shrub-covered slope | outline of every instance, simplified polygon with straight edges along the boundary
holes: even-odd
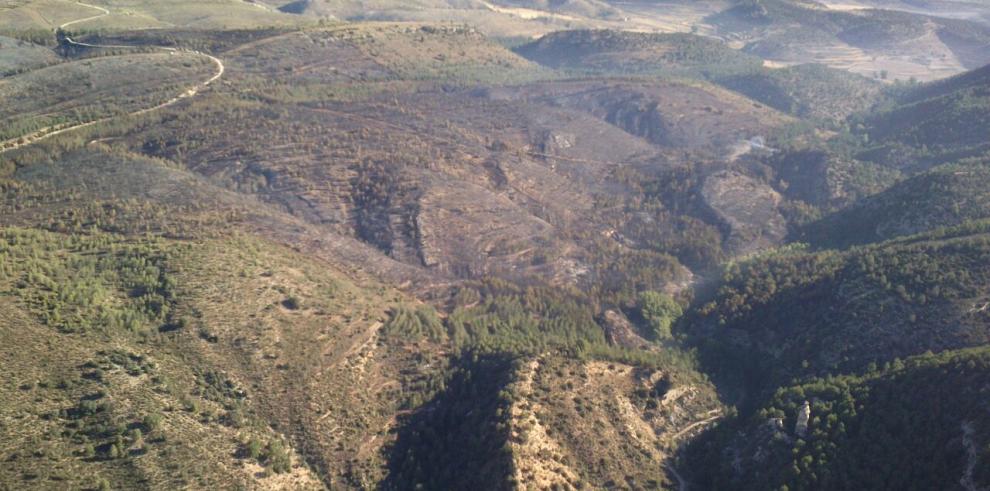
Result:
[[[695,465],[694,482],[703,489],[878,489],[979,489],[990,484],[990,411],[986,395],[990,389],[990,350],[983,348],[928,354],[892,362],[859,375],[823,378],[779,389],[761,409],[740,423],[728,425],[696,442],[690,452]]]
[[[899,103],[892,108],[867,117],[866,126],[873,148],[864,153],[865,157],[888,165],[916,171],[940,163],[980,154],[990,149],[987,136],[990,132],[990,69],[982,68],[942,81],[922,86],[908,92]]]
[[[842,252],[799,252],[788,250],[729,265],[714,299],[700,308],[696,326],[713,349],[712,363],[728,369],[737,362],[749,370],[745,381],[754,388],[771,387],[796,377],[844,372],[925,352],[982,345],[990,341],[990,319],[985,308],[990,296],[990,279],[984,266],[990,257],[990,240],[985,231],[985,222],[928,236],[916,236]]]
[[[944,165],[907,179],[882,192],[868,197],[850,207],[808,225],[801,230],[800,239],[819,246],[843,247],[880,241],[896,237],[916,234],[943,227],[955,226],[970,220],[977,220],[990,217],[990,193],[985,184],[990,174],[990,168],[984,160],[977,160],[964,163]]]

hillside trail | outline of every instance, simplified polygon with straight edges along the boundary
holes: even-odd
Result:
[[[670,437],[670,441],[676,441],[692,430],[700,426],[709,424],[719,419],[723,416],[721,410],[716,409],[707,412],[704,419],[697,421],[686,426]],[[679,491],[686,491],[690,488],[689,483],[676,469],[672,462],[669,461],[664,464],[664,467],[668,472],[677,482],[677,487]]]
[[[110,15],[110,11],[105,8],[89,4],[82,2],[75,2],[79,5],[101,11],[101,13],[94,16],[73,20],[62,24],[58,26],[58,29],[64,30],[67,27],[74,24],[85,22],[97,19],[106,16]]]
[[[675,479],[678,484],[678,491],[687,491],[689,488],[688,482],[681,476],[674,466],[670,465],[666,465],[666,468]]]
[[[88,48],[100,48],[113,49],[150,47],[170,53],[185,52],[208,58],[215,66],[215,73],[205,80],[194,85],[177,95],[159,104],[127,113],[125,116],[138,116],[150,113],[173,105],[184,99],[194,96],[214,82],[222,77],[225,71],[225,66],[219,58],[201,51],[185,50],[164,46],[114,45],[98,45],[75,41],[70,36],[64,35],[64,43],[74,46]],[[28,134],[6,140],[0,142],[0,154],[22,147],[53,136],[108,121],[118,116],[110,116],[82,123],[65,123],[49,126]],[[69,26],[98,19],[110,15],[110,11],[105,8],[81,2],[75,2],[79,5],[98,10],[99,14],[66,22],[58,26],[55,31],[57,35]]]

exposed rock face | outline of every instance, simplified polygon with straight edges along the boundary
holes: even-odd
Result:
[[[604,314],[604,325],[606,337],[610,344],[627,348],[638,349],[650,343],[638,334],[628,319],[620,312],[613,310],[607,310]]]
[[[799,437],[803,437],[806,435],[810,418],[810,405],[808,401],[805,401],[802,407],[799,411],[797,421],[795,427],[795,434]]]
[[[778,210],[778,205],[781,201],[781,196],[769,186],[738,172],[726,170],[715,173],[706,178],[702,186],[702,196],[705,202],[728,229],[726,248],[734,254],[742,255],[775,245],[783,240],[787,232],[785,219]]]
[[[605,120],[612,124],[621,128],[634,135],[642,137],[649,141],[659,144],[667,144],[671,142],[668,136],[672,129],[669,123],[658,109],[659,104],[654,101],[645,100],[637,96],[633,96],[627,99],[616,101],[608,110],[605,116]]]
[[[573,147],[575,145],[576,135],[569,133],[564,133],[557,131],[552,130],[547,131],[542,146],[542,152],[546,154],[555,155],[560,151]]]
[[[679,443],[698,433],[721,417],[722,409],[712,386],[706,383],[684,384],[672,381],[668,372],[639,368],[616,362],[567,360],[554,355],[544,355],[520,367],[516,380],[507,390],[514,394],[508,424],[509,438],[507,444],[511,449],[517,489],[616,489],[615,482],[634,482],[638,484],[634,489],[675,489],[674,480],[665,470]],[[564,389],[566,396],[550,388]],[[578,383],[564,377],[577,377]]]

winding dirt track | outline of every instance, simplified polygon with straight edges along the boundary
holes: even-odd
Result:
[[[25,135],[0,142],[0,154],[16,149],[53,136],[111,120],[117,116],[111,116],[77,124],[67,123],[50,126]],[[225,69],[223,62],[218,58],[202,51],[185,51],[208,58],[215,64],[216,71],[211,77],[160,104],[128,113],[126,116],[136,116],[146,114],[170,106],[195,95],[223,76]],[[110,11],[105,8],[80,2],[75,2],[79,5],[99,10],[100,14],[70,21],[62,24],[56,29],[56,33],[71,25],[94,20],[110,15]],[[66,43],[74,46],[90,48],[106,48],[113,49],[147,47],[131,45],[97,45],[75,41],[67,35],[64,39]],[[161,46],[151,46],[160,50],[168,52],[179,52],[176,48]]]
[[[673,466],[668,464],[665,467],[676,480],[678,484],[678,491],[688,491],[689,487],[688,483],[678,472]]]
[[[89,4],[82,2],[75,2],[79,5],[94,9],[101,11],[101,14],[89,17],[78,19],[61,24],[57,29],[64,29],[69,26],[75,24],[89,21],[97,19],[110,14],[109,10],[105,9],[105,8]]]

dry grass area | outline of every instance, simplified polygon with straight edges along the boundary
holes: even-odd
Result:
[[[5,377],[0,388],[12,403],[4,406],[1,456],[13,463],[0,476],[4,483],[21,483],[18,489],[45,489],[59,480],[76,487],[95,487],[102,478],[117,485],[133,484],[158,489],[222,487],[231,483],[245,489],[320,489],[328,485],[352,487],[382,480],[391,427],[411,396],[423,396],[416,385],[445,367],[442,361],[422,363],[440,354],[427,348],[392,347],[377,335],[389,307],[408,298],[369,280],[361,272],[344,273],[331,264],[251,235],[260,233],[298,244],[308,244],[314,235],[293,218],[266,211],[258,202],[220,189],[165,162],[123,153],[95,143],[55,163],[34,165],[16,173],[19,185],[3,188],[3,226],[36,225],[41,214],[52,217],[47,226],[67,233],[44,234],[50,257],[60,257],[79,285],[101,285],[92,296],[82,296],[82,317],[90,322],[100,309],[132,305],[138,299],[105,271],[126,272],[128,268],[111,263],[94,279],[85,258],[110,258],[121,247],[152,247],[141,255],[155,261],[174,289],[165,324],[141,324],[136,332],[108,326],[92,332],[61,332],[38,306],[34,262],[8,261],[11,246],[0,245],[0,293],[5,303],[4,348]],[[70,233],[78,236],[82,222],[133,236],[98,232],[82,246],[62,245]],[[276,472],[265,456],[265,444],[283,441],[289,463],[284,472]],[[78,420],[73,409],[91,398],[110,407]],[[134,449],[123,457],[109,458],[117,433]],[[106,433],[86,429],[105,419],[124,428]],[[337,265],[348,260],[345,249],[324,245]],[[160,427],[152,430],[141,423],[147,414],[161,414]],[[261,458],[247,455],[251,439],[262,443]],[[129,436],[134,427],[144,432],[143,446]],[[77,433],[87,435],[96,449],[90,454]],[[105,368],[111,356],[124,368]],[[104,373],[96,380],[90,360]],[[162,240],[158,235],[184,238]]]
[[[442,21],[471,24],[487,35],[502,37],[534,38],[553,31],[576,29],[618,29],[642,32],[708,32],[712,29],[703,22],[705,17],[727,7],[729,3],[721,1],[690,2],[680,1],[645,2],[637,1],[609,2],[570,2],[552,6],[545,2],[522,2],[486,1],[466,6],[447,2],[418,2],[412,5],[387,1],[354,1],[350,2],[329,2],[318,12],[314,9],[312,15],[332,14],[341,19],[356,18],[426,22]]]
[[[819,5],[779,2],[770,4],[763,12],[753,11],[752,15],[761,16],[759,22],[752,22],[740,11],[727,11],[716,16],[720,35],[737,46],[776,63],[790,64],[814,62],[891,82],[909,80],[928,81],[946,77],[984,65],[990,60],[987,56],[987,46],[990,41],[990,29],[981,22],[952,17],[952,6],[933,7],[933,14],[946,13],[946,17],[932,16],[895,2],[882,2],[875,4],[849,2]]]
[[[912,78],[919,81],[929,81],[948,77],[962,72],[966,69],[956,56],[933,33],[891,50],[868,50],[841,43],[829,45],[808,45],[792,56],[767,61],[781,65],[805,63],[818,63],[879,80],[881,73],[886,72],[886,81],[891,82],[898,80],[906,81]]]
[[[184,0],[170,0],[150,2],[131,0],[94,0],[88,3],[110,10],[110,15],[79,24],[74,29],[109,29],[113,30],[141,28],[178,28],[185,27],[213,29],[253,28],[271,26],[292,26],[312,24],[313,20],[258,7],[254,4],[239,0],[212,0],[205,2],[192,2]],[[0,4],[0,27],[13,30],[40,29],[52,29],[64,23],[94,15],[94,9],[70,0],[29,0],[25,1],[7,1]]]
[[[319,83],[329,84],[354,82],[367,83],[392,77],[393,73],[372,57],[367,55],[351,43],[346,41],[333,30],[310,30],[265,38],[255,42],[239,46],[224,53],[225,62],[234,78],[249,78],[253,77],[276,78],[294,86]]]
[[[33,0],[29,1],[7,1],[0,3],[0,24],[4,29],[17,30],[39,29],[52,30],[62,24],[77,19],[84,18],[94,15],[93,9],[68,0]]]
[[[842,11],[854,11],[875,8],[881,8],[924,15],[957,19],[979,19],[981,15],[985,16],[990,9],[986,3],[976,2],[965,0],[939,0],[932,2],[919,3],[910,1],[888,0],[837,1],[827,1],[821,2],[827,9]]]
[[[202,331],[161,332],[152,324],[149,331],[127,331],[104,325],[94,330],[68,332],[53,325],[50,317],[37,307],[31,282],[24,286],[23,279],[35,265],[27,261],[6,272],[0,286],[5,293],[3,301],[4,379],[0,387],[5,402],[2,408],[4,465],[1,478],[5,484],[19,483],[18,489],[47,489],[56,484],[77,488],[94,487],[103,479],[122,487],[137,486],[159,489],[182,487],[207,488],[233,484],[248,489],[271,489],[281,482],[294,489],[306,482],[320,488],[318,480],[290,449],[290,473],[274,478],[271,471],[249,472],[251,464],[242,454],[245,439],[256,438],[266,442],[281,438],[279,432],[258,423],[254,388],[248,387],[225,364],[203,365],[204,359],[186,346],[186,339],[201,339]],[[183,269],[183,254],[197,254],[200,247],[210,248],[209,244],[194,245],[155,241],[144,242],[103,235],[77,241],[90,251],[82,254],[74,247],[59,246],[64,239],[57,234],[40,234],[38,241],[52,253],[63,257],[69,273],[81,277],[94,274],[88,269],[72,270],[85,253],[112,257],[112,247],[151,247],[169,254],[169,268]],[[109,298],[97,294],[90,299],[117,306],[129,293],[111,291]],[[16,243],[7,237],[5,252],[18,255]],[[103,276],[80,280],[95,286],[107,281]],[[199,256],[207,265],[211,262],[210,256]],[[5,235],[19,232],[4,228]]]
[[[437,355],[424,348],[412,353],[404,347],[387,345],[378,335],[390,307],[407,299],[393,290],[371,286],[359,286],[286,250],[270,249],[250,242],[242,249],[216,243],[205,257],[190,258],[190,263],[207,265],[179,278],[189,289],[184,296],[195,300],[184,306],[214,341],[190,340],[189,350],[197,350],[212,366],[228,366],[246,386],[260,388],[255,402],[258,412],[288,437],[324,477],[327,485],[359,486],[381,480],[385,473],[384,448],[395,438],[391,431],[396,416],[406,402],[408,386],[444,367],[441,361],[423,363]]]
[[[693,2],[675,1],[651,1],[629,0],[623,1],[609,2],[612,6],[621,10],[624,21],[622,27],[613,27],[625,30],[649,32],[693,32],[703,35],[713,34],[713,27],[705,23],[705,18],[730,6],[730,2],[716,1]]]
[[[561,448],[550,436],[537,415],[542,406],[531,401],[534,394],[534,379],[540,367],[540,359],[533,359],[521,372],[514,388],[517,398],[510,409],[511,424],[510,435],[510,443],[514,458],[515,481],[525,489],[547,489],[554,488],[575,489],[579,482],[578,474],[563,462],[564,458]]]
[[[233,484],[246,489],[319,489],[337,482],[353,486],[380,480],[384,473],[383,448],[391,439],[389,430],[405,399],[403,387],[436,369],[420,364],[429,351],[413,352],[388,346],[376,335],[388,307],[404,297],[374,285],[358,286],[327,267],[289,250],[244,236],[188,242],[151,241],[166,254],[165,268],[178,300],[171,304],[169,325],[141,335],[108,327],[96,331],[60,332],[34,306],[31,288],[15,285],[29,270],[7,269],[2,276],[5,377],[0,387],[5,403],[0,411],[4,422],[1,454],[7,463],[0,475],[4,483],[22,483],[20,489],[43,489],[59,480],[77,487],[94,486],[102,478],[121,486],[128,482],[157,489],[181,487],[208,488]],[[249,440],[285,442],[288,467],[281,472],[246,454]],[[92,253],[105,254],[124,237],[97,236]],[[58,249],[58,234],[41,235],[73,268],[75,249]],[[90,416],[86,400],[100,404]],[[147,424],[147,415],[158,415],[159,423]]]
[[[430,79],[463,80],[471,82],[506,83],[549,77],[542,68],[522,58],[492,41],[474,29],[466,26],[417,24],[372,24],[353,28],[345,28],[337,32],[342,39],[349,40],[364,53],[403,78],[412,79]]]
[[[0,36],[0,74],[10,74],[42,67],[56,63],[61,60],[54,52],[48,48],[25,41],[4,36]]]

